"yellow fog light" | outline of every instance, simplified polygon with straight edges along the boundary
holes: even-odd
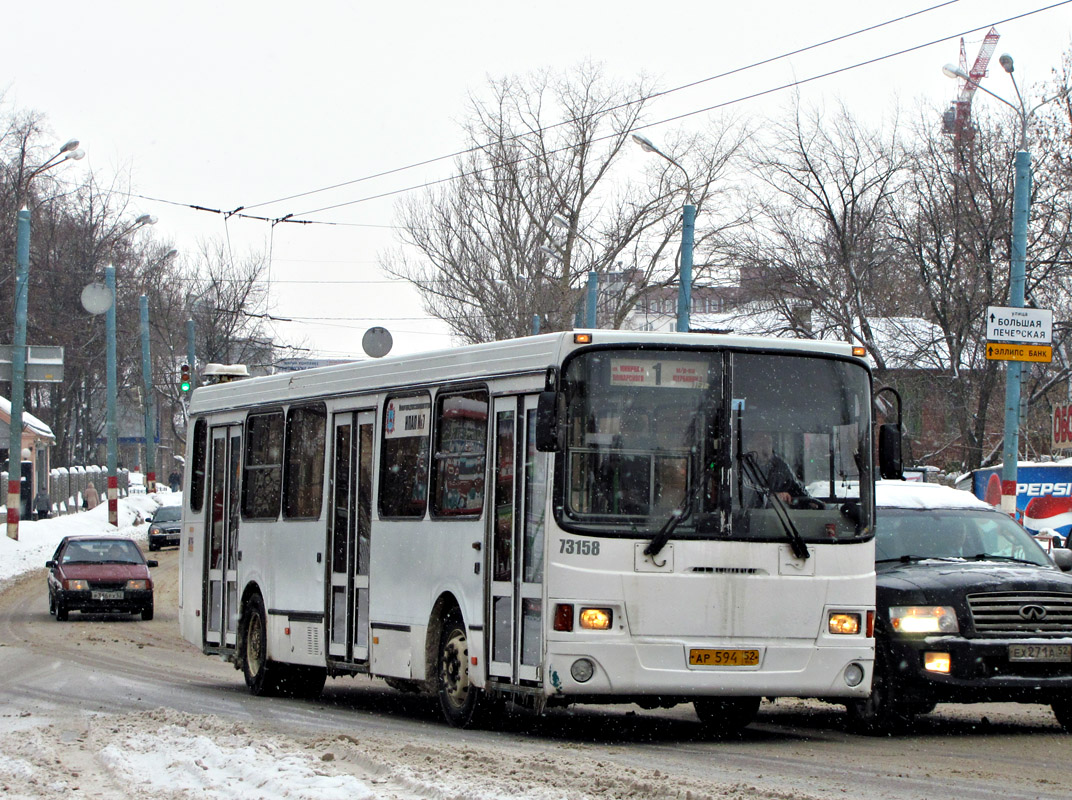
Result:
[[[839,612],[830,614],[828,620],[828,629],[831,634],[837,634],[854,635],[859,633],[861,629],[861,618],[859,614],[855,613],[843,613]]]
[[[924,666],[927,671],[940,673],[949,674],[951,670],[951,657],[949,653],[941,652],[924,652]]]
[[[582,608],[579,613],[579,625],[581,629],[606,630],[610,629],[612,621],[612,613],[610,609],[600,608]]]

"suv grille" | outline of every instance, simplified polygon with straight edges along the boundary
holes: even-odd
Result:
[[[967,597],[975,631],[980,634],[1016,634],[1028,636],[1042,634],[1072,634],[1072,594],[1040,592],[972,594]]]

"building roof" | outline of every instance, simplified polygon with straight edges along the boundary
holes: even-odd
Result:
[[[50,427],[35,416],[24,410],[22,414],[22,426],[24,432],[30,432],[40,438],[47,439],[54,442],[55,437]],[[0,419],[2,419],[6,426],[10,426],[11,412],[11,405],[9,399],[5,397],[0,397]]]

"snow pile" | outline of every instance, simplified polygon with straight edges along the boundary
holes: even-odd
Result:
[[[161,790],[187,794],[192,797],[226,800],[233,798],[255,798],[297,800],[372,800],[377,797],[368,786],[350,775],[331,775],[324,771],[324,760],[302,753],[287,752],[271,741],[251,742],[249,737],[227,736],[212,738],[202,734],[192,736],[182,727],[170,725],[148,734],[140,733],[108,746],[100,753],[103,762],[133,788],[139,788],[151,797]]]

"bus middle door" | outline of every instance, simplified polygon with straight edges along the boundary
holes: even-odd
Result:
[[[336,413],[333,425],[329,542],[328,591],[326,615],[329,641],[328,652],[330,658],[350,663],[368,661],[368,616],[372,481],[373,411]]]

